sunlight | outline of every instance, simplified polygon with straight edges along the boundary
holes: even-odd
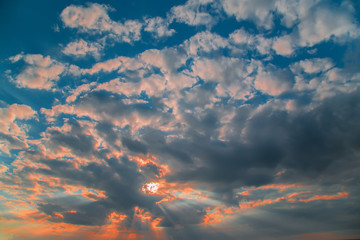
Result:
[[[150,194],[154,194],[157,193],[157,192],[159,188],[159,183],[149,182],[151,183],[146,183],[143,187],[142,189],[144,193]]]

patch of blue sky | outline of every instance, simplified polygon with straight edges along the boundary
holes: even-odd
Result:
[[[4,80],[0,80],[0,84],[2,84],[0,91],[0,99],[8,104],[12,104],[15,103],[20,104],[24,104],[29,106],[34,110],[38,111],[42,108],[51,108],[54,102],[55,98],[54,93],[44,90],[33,89],[23,88],[18,88],[11,82]]]
[[[59,9],[64,9],[68,3],[63,1],[51,2],[44,0],[29,1],[25,0],[20,0],[16,1],[2,1],[0,5],[0,26],[1,32],[0,45],[8,47],[3,47],[0,53],[0,58],[3,59],[13,56],[21,52],[34,53],[50,54],[53,49],[57,49],[59,41],[68,39],[69,35],[64,35],[57,33],[54,29],[59,21]]]

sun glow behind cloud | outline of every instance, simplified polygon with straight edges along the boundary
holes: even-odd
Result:
[[[159,188],[159,183],[149,182],[151,183],[146,183],[143,187],[143,189],[142,189],[144,193],[156,194]]]

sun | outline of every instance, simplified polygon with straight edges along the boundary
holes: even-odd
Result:
[[[146,183],[143,187],[142,189],[144,193],[153,194],[154,194],[158,191],[159,187],[159,183],[151,182],[150,183]]]

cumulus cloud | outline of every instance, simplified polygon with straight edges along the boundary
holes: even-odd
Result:
[[[334,66],[334,65],[331,60],[332,59],[328,59],[314,58],[316,59],[311,59],[301,60],[301,61],[294,64],[293,63],[292,70],[293,71],[298,73],[302,71],[303,71],[306,73],[311,74],[315,73],[324,72],[328,70]]]
[[[90,55],[96,58],[100,58],[100,51],[102,50],[103,46],[98,43],[93,43],[87,42],[82,39],[80,39],[80,40],[72,42],[66,45],[62,51],[65,55],[69,55],[77,57],[84,57],[88,55]]]
[[[273,27],[273,16],[271,11],[273,8],[273,1],[264,1],[262,0],[250,1],[223,0],[221,2],[225,11],[229,15],[235,16],[238,21],[243,20],[248,20],[248,19],[253,21],[258,25],[262,27],[269,28]]]
[[[328,3],[317,1],[284,1],[280,0],[274,1],[239,1],[227,0],[221,1],[224,11],[231,16],[235,16],[238,21],[244,20],[253,21],[259,27],[263,27],[266,29],[272,29],[274,26],[274,14],[278,14],[283,25],[289,28],[295,26],[291,35],[276,39],[274,46],[274,50],[281,55],[288,55],[292,53],[293,45],[308,46],[312,46],[323,41],[327,41],[333,39],[340,42],[350,38],[357,38],[359,35],[359,28],[354,16],[353,7],[346,2],[337,5],[336,7],[334,3]]]
[[[182,5],[169,8],[166,18],[143,16],[142,20],[112,21],[109,15],[111,7],[95,3],[82,6],[69,5],[60,15],[65,27],[77,29],[76,33],[102,35],[104,45],[86,41],[78,36],[62,50],[65,55],[83,57],[81,64],[61,63],[49,56],[22,53],[10,58],[12,69],[7,72],[20,87],[43,89],[62,89],[46,93],[51,104],[34,101],[25,105],[1,103],[5,107],[0,109],[0,136],[1,154],[12,160],[0,165],[0,198],[7,208],[2,208],[6,231],[14,233],[14,238],[28,239],[29,234],[39,239],[57,235],[65,239],[167,239],[262,239],[269,236],[278,239],[303,238],[310,233],[324,231],[327,238],[335,230],[344,238],[357,229],[359,193],[358,189],[360,118],[359,71],[347,69],[340,57],[346,47],[341,45],[356,38],[357,25],[350,2],[337,3],[325,1],[262,1],[224,1],[190,0]],[[133,44],[130,53],[104,51],[110,38]],[[146,38],[140,40],[142,30],[161,40],[155,49],[144,49],[155,44]],[[182,28],[197,32],[185,39],[179,36],[166,43],[166,38],[182,32]],[[336,24],[327,14],[340,17]],[[323,51],[328,46],[336,51]],[[39,114],[36,125],[32,120]],[[24,225],[12,227],[14,222]],[[104,60],[98,61],[101,54]]]
[[[200,59],[194,62],[192,68],[194,75],[206,81],[217,82],[216,91],[218,95],[222,97],[230,96],[235,99],[241,99],[245,98],[245,96],[250,94],[252,78],[248,76],[251,75],[254,70],[254,65],[250,62],[245,60],[243,61],[236,58],[227,58],[223,57],[218,59]]]
[[[15,56],[11,58],[12,62],[16,62],[22,59],[27,65],[24,70],[15,76],[14,81],[19,87],[24,87],[28,88],[49,90],[55,86],[56,82],[60,79],[60,75],[65,71],[65,65],[53,59],[49,56],[44,57],[43,55],[39,54],[21,54]]]
[[[255,51],[255,50],[262,55],[266,55],[270,54],[270,52],[274,39],[264,37],[263,35],[259,34],[257,35],[251,34],[247,32],[242,28],[236,30],[229,35],[229,42],[234,46],[230,49],[232,50],[234,54],[249,51]]]
[[[184,5],[180,5],[172,8],[170,12],[170,18],[175,20],[175,21],[183,23],[194,26],[201,25],[206,25],[210,26],[216,23],[217,19],[215,18],[210,14],[206,11],[207,7],[207,5],[211,5],[215,4],[212,1],[208,0],[188,0]]]
[[[157,37],[161,38],[162,37],[166,37],[171,36],[176,33],[174,29],[169,29],[169,23],[167,19],[165,19],[158,17],[154,17],[156,18],[151,18],[145,19],[145,25],[146,25],[144,29],[146,31],[152,33]]]
[[[204,31],[206,32],[202,32],[198,33],[190,38],[190,39],[185,41],[183,45],[185,49],[189,52],[189,54],[195,55],[199,55],[202,53],[207,53],[215,51],[219,49],[223,49],[227,47],[229,45],[227,39],[224,38],[216,34],[214,34],[208,31]]]
[[[60,15],[63,22],[66,27],[75,28],[79,29],[80,31],[100,33],[109,33],[113,34],[115,39],[121,41],[130,43],[131,42],[140,40],[142,25],[139,21],[133,20],[128,20],[123,23],[117,22],[111,20],[108,14],[110,7],[109,6],[93,3],[86,6],[79,6],[71,5],[65,8]]]
[[[10,156],[10,150],[15,149],[19,149],[23,150],[29,147],[25,140],[27,138],[27,130],[28,130],[26,126],[19,123],[18,121],[24,120],[28,120],[36,117],[36,112],[30,107],[26,105],[18,104],[13,104],[5,108],[0,108],[0,116],[2,120],[0,123],[0,144],[2,147],[1,151],[2,151]]]
[[[26,120],[35,117],[36,112],[30,107],[26,105],[18,104],[13,104],[6,108],[0,108],[0,114],[2,121],[0,124],[0,131],[5,134],[13,132],[16,136],[21,131],[14,121],[18,119],[21,120]]]
[[[254,83],[256,88],[265,93],[272,95],[278,95],[283,93],[291,89],[292,84],[293,80],[293,76],[289,70],[277,69],[273,67],[275,66],[269,66],[266,68],[264,68],[260,66],[257,76]]]
[[[282,36],[284,37],[277,38],[274,42],[272,47],[278,55],[281,55],[288,56],[292,54],[294,50],[292,44],[292,39],[288,36]]]
[[[300,46],[312,46],[322,41],[326,41],[333,37],[337,41],[341,41],[345,38],[357,38],[359,35],[359,29],[352,15],[352,11],[348,11],[346,4],[344,4],[338,8],[333,8],[330,6],[324,6],[320,4],[309,10],[306,15],[301,18],[301,21],[298,26],[300,41]]]

